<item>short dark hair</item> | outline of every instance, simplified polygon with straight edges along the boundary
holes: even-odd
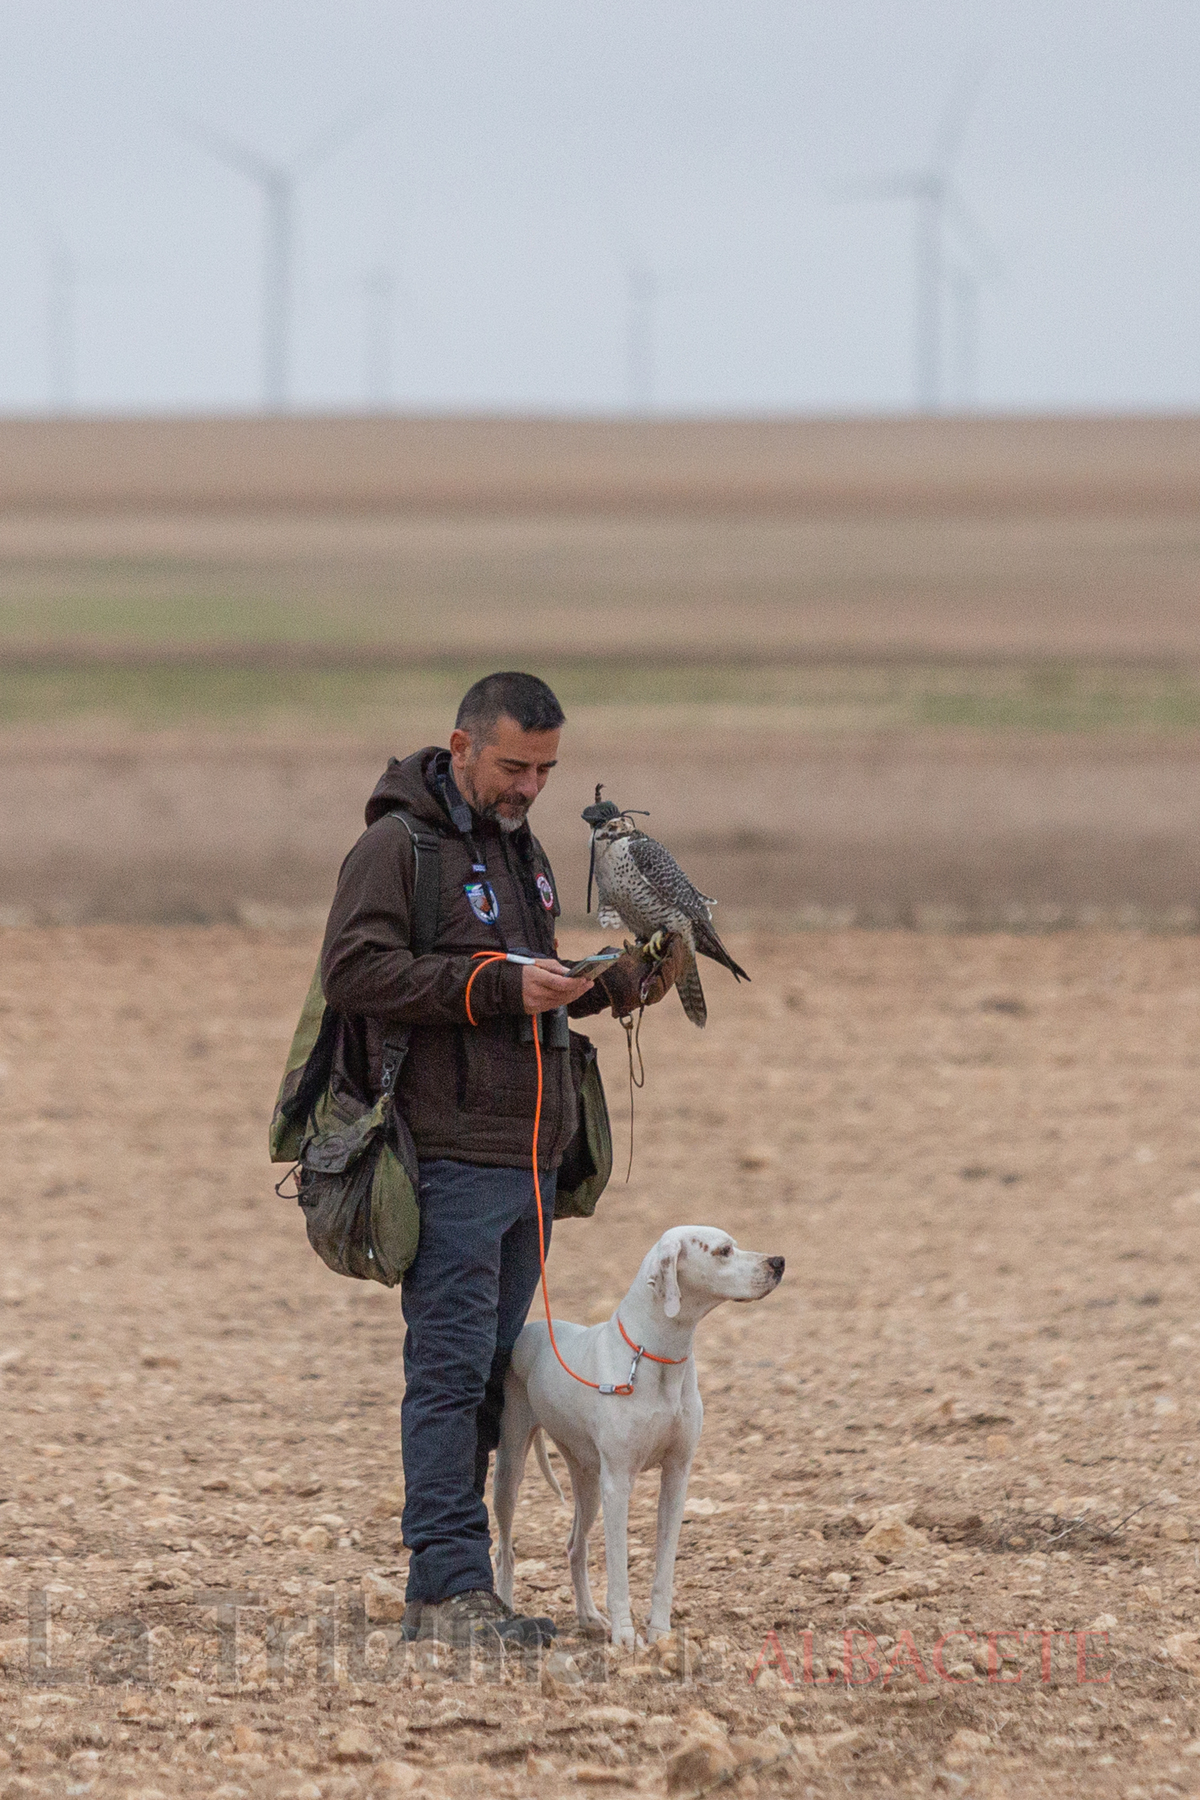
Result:
[[[455,727],[468,731],[477,743],[490,741],[498,721],[503,715],[512,718],[523,732],[543,732],[558,729],[565,723],[565,715],[557,698],[549,686],[539,678],[527,673],[507,671],[491,674],[479,680],[467,691],[458,708]]]

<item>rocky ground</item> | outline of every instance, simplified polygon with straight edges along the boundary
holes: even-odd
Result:
[[[696,1034],[672,1000],[646,1019],[633,1180],[616,1178],[594,1221],[561,1226],[550,1261],[555,1308],[566,1318],[606,1317],[661,1227],[711,1221],[789,1262],[783,1287],[761,1304],[714,1313],[697,1341],[707,1420],[683,1532],[675,1641],[626,1658],[571,1641],[562,1511],[532,1471],[518,1512],[518,1602],[557,1616],[564,1642],[540,1667],[442,1666],[398,1648],[400,1319],[396,1294],[331,1275],[309,1251],[295,1206],[275,1197],[264,1151],[266,1115],[316,949],[312,937],[248,929],[8,930],[0,941],[0,1385],[0,1800],[46,1794],[345,1800],[360,1794],[557,1796],[592,1786],[693,1795],[730,1775],[738,1792],[1167,1795],[1200,1790],[1200,1493],[1197,1488],[1194,1265],[1200,1252],[1200,942],[1088,931],[1034,937],[848,932],[731,941],[755,981],[741,990],[713,969],[708,1032]],[[653,1481],[643,1481],[632,1520],[634,1593],[644,1608],[653,1556]],[[626,1145],[624,1039],[608,1021],[598,1026],[620,1153]]]

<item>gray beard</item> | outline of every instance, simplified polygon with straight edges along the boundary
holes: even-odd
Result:
[[[528,809],[518,818],[512,818],[501,815],[494,804],[481,809],[476,807],[476,811],[481,818],[496,824],[499,830],[507,836],[520,830],[526,821]]]
[[[496,805],[479,806],[469,788],[468,782],[463,782],[460,786],[460,791],[479,817],[483,820],[495,823],[502,833],[509,836],[519,830],[525,824],[529,807],[516,820],[499,815]]]

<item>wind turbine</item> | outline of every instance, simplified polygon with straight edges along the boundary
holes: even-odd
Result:
[[[364,316],[364,381],[365,399],[369,409],[378,412],[387,412],[392,404],[392,343],[397,283],[393,270],[382,263],[369,270],[363,280]]]
[[[381,99],[355,107],[286,162],[273,161],[246,145],[188,119],[180,125],[185,134],[221,161],[259,186],[264,200],[262,360],[264,410],[274,413],[286,412],[289,399],[289,358],[293,302],[293,254],[295,194],[297,186],[383,111],[388,102]]]
[[[117,265],[80,258],[65,240],[55,235],[46,250],[45,337],[48,408],[52,416],[67,416],[79,406],[80,334],[81,299],[86,297],[87,289],[100,283],[124,285],[132,274],[144,272],[126,262]]]
[[[75,257],[65,245],[59,243],[52,248],[48,258],[46,306],[46,342],[51,412],[60,416],[68,414],[74,407],[76,396],[77,359],[77,310],[79,271]]]
[[[942,396],[942,339],[945,243],[948,223],[977,269],[993,275],[998,267],[982,231],[958,191],[952,176],[981,80],[978,74],[960,90],[959,97],[946,108],[926,167],[838,189],[842,198],[911,200],[914,204],[914,315],[916,399],[920,412],[938,412]]]
[[[648,416],[654,409],[658,338],[658,311],[660,301],[666,296],[694,290],[699,284],[695,274],[678,268],[668,276],[647,261],[633,243],[625,246],[625,266],[627,301],[626,338],[626,374],[628,407],[632,414]]]
[[[629,410],[634,414],[647,415],[653,410],[657,312],[662,283],[657,271],[638,260],[630,263],[626,271],[627,295],[626,379]]]
[[[974,411],[978,398],[979,353],[978,347],[979,303],[980,279],[974,268],[962,264],[952,269],[949,277],[954,333],[954,372],[953,397],[955,405],[962,411]]]

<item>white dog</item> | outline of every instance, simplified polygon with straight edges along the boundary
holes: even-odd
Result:
[[[561,1452],[571,1475],[575,1509],[568,1550],[580,1629],[591,1636],[610,1631],[613,1644],[633,1646],[635,1635],[629,1600],[627,1537],[629,1500],[634,1479],[645,1468],[661,1467],[656,1555],[648,1635],[650,1641],[669,1632],[675,1561],[691,1464],[701,1431],[703,1412],[691,1349],[698,1320],[724,1301],[752,1302],[772,1291],[783,1277],[785,1258],[741,1251],[726,1232],[703,1225],[669,1228],[645,1258],[635,1280],[610,1321],[590,1328],[555,1320],[555,1338],[570,1369],[600,1387],[582,1385],[565,1372],[555,1355],[545,1322],[527,1324],[517,1340],[507,1381],[492,1496],[499,1537],[495,1584],[502,1599],[512,1605],[514,1560],[512,1530],[516,1501],[530,1444],[534,1442],[543,1473],[562,1498],[539,1435],[544,1429]],[[587,1573],[587,1537],[603,1502],[610,1621],[606,1622],[593,1603]]]

